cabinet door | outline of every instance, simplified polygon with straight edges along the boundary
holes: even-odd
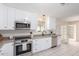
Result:
[[[3,28],[1,29],[6,30],[8,29],[7,23],[8,25],[7,19],[8,21],[7,15],[8,17],[7,12],[7,7],[5,6],[3,6]]]
[[[38,44],[38,49],[41,49],[39,51],[45,50],[51,47],[51,39],[49,38],[41,38],[43,39],[39,39]]]
[[[45,43],[43,39],[37,39],[36,44],[36,51],[38,52],[44,50],[43,47],[44,49],[44,45]]]
[[[41,47],[39,46],[41,46],[40,41],[42,40],[38,39],[34,39],[33,42],[33,44],[32,48],[33,46],[32,51],[33,53],[41,51]]]
[[[15,9],[13,8],[8,7],[1,4],[0,5],[0,30],[9,30],[14,29],[14,25],[15,15]]]
[[[13,42],[9,43],[8,43],[4,45],[3,46],[1,49],[1,55],[6,56],[13,56]]]
[[[37,47],[37,39],[34,39],[32,45],[32,51],[33,53],[38,52]]]
[[[24,20],[27,16],[25,11],[19,10],[17,8],[16,13],[16,21],[24,21]]]
[[[52,44],[52,38],[50,37],[46,38],[44,38],[46,44],[45,45],[45,49],[51,48]]]
[[[15,23],[14,25],[15,21],[15,15],[16,17],[15,12],[15,8],[8,7],[8,12],[7,10],[8,14],[8,30],[14,30],[15,29],[14,27]]]
[[[47,38],[37,39],[33,40],[33,53],[37,52],[48,49],[49,48],[51,48],[51,37]]]
[[[7,7],[3,5],[0,4],[0,30],[6,30],[7,28]]]
[[[0,6],[0,31],[3,27],[3,7],[1,3]]]
[[[38,23],[37,16],[36,18],[33,14],[30,18],[31,24],[31,28],[32,30],[36,30],[37,28]]]

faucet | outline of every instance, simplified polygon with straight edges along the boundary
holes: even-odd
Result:
[[[46,35],[44,34],[47,33],[46,31],[42,31],[42,36]]]

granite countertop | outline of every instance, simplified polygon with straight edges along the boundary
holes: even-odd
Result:
[[[5,38],[1,43],[0,41],[0,48],[4,45],[8,43],[14,42],[14,39],[10,39],[9,35],[7,38],[6,36],[6,40]],[[51,35],[49,34],[47,34],[43,36],[41,35],[34,35],[32,39],[38,39],[42,38],[51,37]],[[23,35],[22,34],[22,36],[23,36]]]
[[[5,35],[2,35],[8,39],[4,39],[3,42],[0,43],[0,47],[1,46],[8,43],[13,42],[14,42],[14,39],[12,39],[13,37],[18,36],[26,36],[31,34],[4,34]],[[39,34],[33,34],[33,38],[31,39],[38,39],[42,38],[51,37],[51,34],[43,34],[45,35]]]
[[[0,43],[0,47],[4,45],[5,44],[12,42],[14,42],[14,39],[10,39],[16,36],[26,36],[31,34],[27,33],[28,34],[24,33],[25,34],[22,33],[20,34],[3,34],[4,37],[8,37],[7,38],[3,40],[4,41]],[[32,40],[33,39],[37,39],[50,37],[52,38],[52,35],[48,33],[43,35],[40,33],[37,33],[33,34]]]
[[[11,37],[9,38],[17,36],[22,36],[31,35],[29,33],[25,34],[27,33],[22,33],[18,34],[3,34],[4,37]]]
[[[42,35],[35,35],[34,34],[33,39],[37,39],[44,38],[51,37],[51,34],[46,34]]]
[[[3,34],[4,37],[10,37],[11,38],[19,36],[23,36],[32,35],[29,33],[21,33],[19,34]],[[34,39],[35,38],[37,37],[38,39],[38,37],[43,38],[41,37],[48,37],[52,35],[48,33],[44,34],[44,36],[42,36],[42,33],[40,32],[36,32],[38,33],[34,33],[32,34]]]
[[[14,42],[14,40],[9,40],[11,39],[7,38],[5,39],[1,42],[0,43],[0,48],[4,45],[8,43]]]

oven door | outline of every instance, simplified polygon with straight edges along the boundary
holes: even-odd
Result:
[[[20,55],[22,52],[22,45],[17,45],[16,48],[16,55]]]
[[[19,55],[24,53],[31,52],[32,47],[32,43],[29,43],[25,44],[27,43],[22,43],[22,45],[16,45],[16,55]]]
[[[23,43],[22,46],[22,51],[31,52],[32,47],[32,43]]]
[[[32,43],[28,43],[27,46],[27,52],[31,52],[32,50]]]

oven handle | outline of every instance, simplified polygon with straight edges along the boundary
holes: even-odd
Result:
[[[20,43],[14,43],[17,44],[22,44]]]

